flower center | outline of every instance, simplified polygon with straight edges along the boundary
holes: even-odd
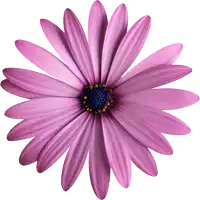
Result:
[[[81,99],[81,103],[84,110],[93,113],[97,113],[106,112],[110,107],[113,103],[112,96],[112,90],[104,85],[102,84],[93,84],[95,85],[90,85],[84,88],[82,92]]]

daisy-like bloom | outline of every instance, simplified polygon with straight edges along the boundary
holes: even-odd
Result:
[[[10,108],[4,113],[8,117],[23,120],[14,127],[8,134],[8,140],[13,141],[34,137],[20,155],[20,164],[26,165],[36,162],[38,172],[43,172],[51,166],[69,149],[64,164],[62,174],[62,187],[66,192],[73,185],[80,173],[89,153],[89,172],[92,186],[97,197],[101,199],[105,198],[108,190],[111,168],[119,183],[126,188],[130,185],[131,175],[131,161],[139,168],[150,176],[157,176],[157,167],[149,148],[162,154],[169,155],[173,153],[172,147],[161,133],[179,135],[189,134],[190,129],[183,121],[163,111],[182,108],[196,103],[199,99],[197,95],[191,92],[178,89],[164,88],[156,88],[177,80],[191,73],[192,69],[186,66],[173,64],[180,54],[183,46],[178,43],[162,48],[145,59],[123,76],[141,51],[150,29],[150,16],[145,16],[140,19],[127,31],[127,10],[124,4],[120,5],[115,11],[108,24],[106,13],[103,6],[99,1],[95,1],[91,9],[89,17],[88,42],[78,19],[70,9],[66,9],[64,16],[64,32],[49,20],[41,19],[41,26],[48,40],[60,56],[62,61],[44,49],[32,43],[22,40],[16,41],[16,47],[26,58],[38,67],[55,78],[33,71],[17,68],[8,68],[3,71],[6,78],[1,84],[4,89],[14,95],[29,99]]]

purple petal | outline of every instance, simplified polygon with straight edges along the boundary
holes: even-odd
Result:
[[[47,98],[43,98],[33,99],[17,104],[6,110],[5,115],[8,117],[18,119],[28,119],[45,115],[46,114],[52,113],[65,110],[66,112],[72,107],[76,107],[79,105],[79,101],[77,99],[73,98],[64,98],[54,97],[51,97]]]
[[[82,169],[86,159],[89,149],[91,142],[91,137],[94,133],[95,135],[96,128],[95,130],[96,126],[94,124],[94,120],[93,116],[90,116],[85,126],[84,125],[81,129],[79,134],[71,146],[68,152],[63,166],[62,177],[62,186],[65,191],[69,190],[72,186],[78,177]]]
[[[158,131],[153,130],[152,127],[145,123],[141,120],[138,118],[136,114],[134,115],[128,111],[123,109],[126,107],[123,108],[120,108],[120,110],[114,110],[112,113],[113,115],[122,126],[137,140],[142,144],[147,147],[159,153],[167,155],[171,155],[173,152],[171,145],[168,142],[162,134]]]
[[[83,29],[78,19],[74,13],[69,9],[66,9],[64,16],[64,27],[67,39],[68,44],[73,57],[77,65],[86,79],[92,84],[94,83],[94,76],[92,62],[91,56],[88,43]]]
[[[33,163],[37,161],[38,158],[40,153],[49,140],[51,139],[53,132],[45,137],[37,137],[31,140],[26,147],[25,147],[20,156],[19,161],[21,165],[28,165]]]
[[[83,82],[85,82],[86,81],[75,63],[71,54],[70,51],[69,47],[66,40],[64,32],[57,26],[51,22],[45,19],[41,19],[40,22],[42,28],[44,33],[48,40],[61,58],[71,71],[79,77],[82,81]]]
[[[126,131],[124,129],[122,140],[123,138],[123,142],[127,145],[127,147],[129,150],[130,156],[133,163],[144,172],[152,176],[156,176],[158,172],[156,163],[151,153],[148,149],[148,148],[143,145],[139,142]]]
[[[11,141],[21,140],[36,136],[37,137],[41,135],[47,135],[52,131],[57,130],[57,126],[63,126],[68,123],[74,119],[78,116],[79,116],[81,112],[79,108],[73,108],[67,112],[62,112],[55,114],[47,115],[40,117],[39,117],[32,119],[24,120],[19,123],[11,129],[7,137],[8,140]]]
[[[94,191],[96,195],[99,199],[103,199],[106,197],[108,190],[110,179],[110,168],[107,157],[105,147],[103,136],[102,127],[100,119],[96,119],[95,122],[96,122],[95,127],[95,132],[92,136],[92,140],[89,155],[89,168],[91,183]]]
[[[137,21],[127,33],[123,39],[118,49],[112,64],[108,75],[107,84],[110,85],[114,84],[115,82],[121,78],[121,77],[135,60],[140,52],[145,42],[148,35],[150,29],[151,19],[149,16],[145,16]]]
[[[100,73],[102,52],[104,39],[107,26],[108,23],[106,13],[104,8],[101,2],[99,1],[95,1],[92,6],[89,17],[88,37],[88,40],[90,48],[92,59],[93,60],[94,74],[95,82],[97,82],[97,84],[100,80]]]
[[[130,185],[131,177],[131,166],[129,154],[128,150],[125,148],[126,144],[124,144],[122,139],[121,137],[121,133],[124,129],[123,128],[114,118],[107,115],[103,115],[102,118],[103,135],[104,135],[105,146],[110,166],[116,178],[121,185],[126,188]]]
[[[101,69],[101,82],[103,83],[105,82],[110,68],[114,57],[117,51],[117,49],[123,38],[126,33],[127,29],[128,19],[128,15],[126,6],[123,4],[121,4],[115,11],[112,16],[108,24],[108,26],[106,32],[105,38],[103,46],[102,58]]]
[[[6,91],[16,96],[18,96],[24,98],[30,99],[39,98],[45,97],[46,96],[42,95],[28,91],[21,88],[15,85],[8,80],[6,79],[7,80],[3,80],[1,83],[1,87]]]
[[[121,85],[117,87],[115,91],[120,95],[124,95],[128,93],[129,94],[133,92],[138,92],[144,90],[153,88],[161,86],[177,80],[191,73],[192,69],[188,67],[179,65],[173,66],[175,65],[160,65],[162,66],[157,66],[150,69],[148,69],[138,74],[125,82]]]
[[[176,43],[165,47],[155,52],[137,65],[133,68],[125,75],[120,79],[118,81],[116,84],[116,86],[117,86],[125,82],[137,74],[145,70],[158,65],[167,65],[172,64],[177,60],[181,53],[183,48],[182,44],[178,43]]]
[[[84,83],[72,72],[69,69],[66,65],[52,54],[46,50],[34,44],[27,41],[21,40],[17,40],[16,42],[16,46],[21,53],[30,61],[35,65],[42,69],[43,70],[47,73],[64,82],[68,84],[77,88],[80,88],[84,86]]]
[[[187,91],[178,89],[165,88],[162,88],[158,89],[151,89],[143,91],[136,93],[131,93],[128,95],[122,96],[120,99],[125,103],[137,103],[143,105],[149,106],[157,109],[164,110],[170,110],[182,108],[192,105],[199,101],[199,96],[196,94],[192,92]]]
[[[51,166],[61,157],[73,142],[82,130],[86,130],[85,129],[88,125],[89,120],[91,120],[91,115],[87,113],[84,113],[78,117],[59,132],[51,139],[42,151],[39,157],[37,165],[37,169],[39,173],[41,173],[48,169]]]
[[[50,77],[40,73],[24,69],[16,68],[7,68],[3,70],[3,72],[6,78],[14,84],[28,91],[43,95],[52,96],[75,97],[79,95],[80,91],[62,82]]]
[[[190,129],[184,122],[172,115],[163,111],[146,106],[139,105],[135,104],[128,104],[125,106],[127,110],[133,117],[133,119],[136,115],[138,119],[142,122],[149,125],[150,126],[154,129],[160,132],[177,135],[182,135],[190,133],[191,130]]]

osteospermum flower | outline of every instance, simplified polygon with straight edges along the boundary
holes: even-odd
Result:
[[[15,95],[29,99],[8,109],[5,113],[9,118],[24,119],[12,129],[8,135],[8,140],[14,141],[34,137],[20,155],[20,164],[25,165],[37,162],[37,172],[43,172],[51,166],[69,149],[64,164],[62,174],[62,188],[67,191],[74,183],[79,175],[89,152],[89,169],[92,187],[98,198],[105,199],[108,190],[111,168],[119,183],[125,188],[129,186],[131,178],[131,161],[144,172],[152,176],[157,176],[157,167],[149,148],[162,154],[172,154],[172,147],[161,133],[180,135],[189,133],[190,129],[183,121],[161,110],[171,110],[185,107],[195,103],[199,100],[198,96],[191,92],[178,89],[164,88],[155,89],[155,88],[177,80],[189,74],[192,70],[188,67],[181,65],[172,65],[181,53],[182,45],[178,43],[170,45],[155,52],[124,75],[123,75],[131,65],[141,50],[150,29],[150,16],[145,16],[140,19],[127,31],[127,10],[124,4],[120,5],[115,11],[108,24],[104,7],[99,1],[95,1],[91,9],[89,18],[88,43],[80,22],[71,10],[67,9],[64,14],[64,32],[49,20],[41,19],[41,26],[47,38],[63,61],[60,60],[44,49],[32,43],[21,40],[16,41],[16,47],[30,61],[41,69],[55,78],[43,74],[28,70],[16,68],[8,68],[3,71],[6,78],[0,85],[7,91]]]

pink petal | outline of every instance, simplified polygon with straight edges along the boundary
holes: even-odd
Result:
[[[173,152],[171,145],[168,142],[162,134],[158,131],[153,130],[152,127],[145,123],[141,120],[138,119],[137,115],[130,114],[127,110],[124,110],[124,108],[120,108],[120,110],[116,110],[112,111],[113,116],[114,116],[121,125],[137,140],[142,144],[147,147],[159,153],[167,155],[171,155]]]
[[[75,182],[79,175],[82,169],[86,159],[89,149],[91,142],[91,137],[94,133],[95,135],[96,127],[94,124],[94,120],[93,116],[90,116],[89,119],[86,124],[81,130],[79,134],[70,147],[69,151],[68,152],[63,166],[62,177],[62,186],[65,191],[69,190]]]
[[[146,106],[139,105],[135,104],[128,104],[125,106],[128,112],[133,116],[133,119],[136,116],[142,122],[149,125],[150,126],[154,129],[160,132],[177,135],[182,135],[187,134],[191,131],[190,129],[184,122],[172,115],[163,111]]]
[[[72,72],[69,69],[66,65],[52,54],[46,50],[34,44],[27,41],[21,40],[17,40],[15,44],[19,51],[30,61],[35,65],[43,70],[47,73],[64,82],[68,84],[77,88],[79,88],[83,87],[84,83],[82,83],[80,79]]]
[[[199,101],[199,99],[198,95],[192,92],[187,91],[178,89],[165,88],[161,88],[159,89],[152,89],[146,90],[136,93],[132,93],[128,95],[122,96],[120,99],[125,103],[137,103],[139,104],[148,106],[162,110],[170,110],[182,108],[192,105]]]
[[[69,9],[66,9],[64,16],[64,27],[67,39],[68,45],[69,43],[70,50],[75,61],[77,65],[86,79],[92,84],[94,83],[94,76],[92,62],[91,56],[88,43],[83,29],[78,19],[74,13]]]
[[[7,68],[3,70],[3,72],[6,78],[14,84],[28,91],[43,95],[52,96],[75,97],[80,94],[80,91],[62,82],[50,77],[40,73],[24,69],[16,68]]]
[[[51,22],[45,19],[41,19],[40,22],[42,28],[44,33],[48,40],[56,51],[57,51],[58,55],[61,57],[64,62],[73,73],[77,75],[78,78],[82,80],[82,82],[85,82],[85,80],[83,76],[75,63],[71,54],[70,51],[69,47],[66,40],[64,32],[57,26]]]
[[[125,4],[121,4],[115,11],[112,16],[108,24],[108,26],[106,32],[105,38],[103,46],[102,58],[101,69],[101,82],[103,83],[105,82],[110,68],[114,57],[121,42],[127,30],[128,18],[127,8],[126,8]]]
[[[117,81],[116,86],[117,86],[125,82],[137,74],[145,70],[158,65],[165,65],[172,64],[177,60],[181,53],[183,48],[182,44],[178,43],[176,43],[165,47],[155,52],[129,71],[129,72],[120,79]]]
[[[33,163],[37,161],[38,158],[40,153],[49,140],[51,139],[53,132],[52,133],[45,137],[37,137],[31,140],[26,147],[25,147],[20,156],[19,161],[21,165],[28,165]]]
[[[79,108],[73,108],[67,112],[62,112],[55,114],[47,115],[40,117],[35,118],[26,120],[24,120],[19,123],[11,129],[7,137],[7,138],[9,141],[13,141],[25,139],[32,137],[43,135],[48,135],[50,130],[50,132],[57,128],[58,125],[62,126],[68,123],[74,119],[78,116],[79,116],[81,112]]]
[[[108,116],[104,115],[102,117],[102,123],[103,131],[105,146],[110,166],[116,178],[121,185],[126,188],[130,185],[131,177],[131,166],[129,154],[128,150],[125,148],[126,144],[124,144],[122,138],[121,139],[121,134],[124,130],[122,126],[112,117],[107,115]]]
[[[95,120],[96,124],[95,125],[95,130],[96,128],[95,134],[92,135],[92,140],[89,155],[89,168],[91,183],[94,191],[96,195],[99,199],[103,199],[106,197],[108,190],[110,179],[110,168],[107,157],[105,147],[103,136],[102,127],[101,123],[100,118]]]
[[[148,35],[150,29],[151,19],[149,16],[145,16],[137,21],[127,33],[123,39],[118,49],[112,64],[108,75],[107,84],[110,85],[114,84],[115,82],[121,78],[121,77],[135,60],[140,52],[145,42]]]
[[[104,8],[101,2],[99,1],[95,1],[92,6],[89,17],[88,37],[88,40],[90,48],[92,59],[93,60],[94,74],[95,82],[99,82],[100,75],[101,61],[102,52],[104,39],[107,26],[108,23],[106,13]]]
[[[56,123],[50,123],[45,125],[47,126],[40,127],[40,124],[38,124],[39,126],[35,132],[35,138],[31,140],[31,142],[25,147],[20,156],[20,158],[19,160],[22,165],[28,165],[33,163],[37,161],[39,157],[40,152],[41,152],[47,143],[51,140],[52,136],[53,136],[63,129],[63,127],[64,127],[78,117],[78,114],[74,112],[72,113],[66,113],[62,119],[58,117]],[[36,129],[36,126],[32,129],[31,125],[29,128],[33,130]],[[50,121],[52,121],[51,118]],[[21,129],[22,131],[24,130],[22,129]],[[40,134],[38,133],[39,131],[40,133]],[[34,123],[33,126],[35,125]]]
[[[139,142],[126,131],[124,130],[122,134],[123,134],[123,138],[122,136],[123,141],[126,145],[126,146],[129,150],[130,156],[133,163],[144,172],[152,176],[156,176],[158,172],[156,163],[151,153],[148,149],[148,148],[143,145]]]
[[[138,74],[122,84],[116,88],[115,92],[122,96],[128,93],[129,94],[133,92],[138,92],[144,90],[153,88],[161,86],[177,80],[191,73],[192,69],[188,67],[179,65],[173,66],[175,65],[160,65],[162,66],[157,66],[150,69],[148,69]]]
[[[59,132],[51,139],[42,151],[39,157],[37,165],[37,169],[39,173],[41,173],[48,169],[51,166],[61,157],[73,142],[79,134],[80,133],[88,126],[88,123],[92,116],[88,113],[84,113],[78,117]]]
[[[6,79],[7,80],[3,80],[1,83],[1,87],[6,91],[16,96],[18,96],[24,98],[31,99],[44,97],[44,95],[42,95],[28,91],[21,88],[15,85],[8,80]]]
[[[133,137],[129,134],[126,135],[129,137],[124,138],[129,146],[130,155],[131,159],[135,166],[141,170],[148,175],[153,176],[157,176],[158,174],[158,168],[155,160],[153,156],[147,147],[144,146]]]
[[[52,113],[65,110],[66,112],[72,107],[76,107],[79,105],[79,101],[77,99],[73,98],[64,98],[54,97],[50,97],[48,98],[43,98],[33,99],[17,104],[6,110],[5,115],[8,117],[18,119],[30,119],[36,117],[42,116],[46,114]]]

